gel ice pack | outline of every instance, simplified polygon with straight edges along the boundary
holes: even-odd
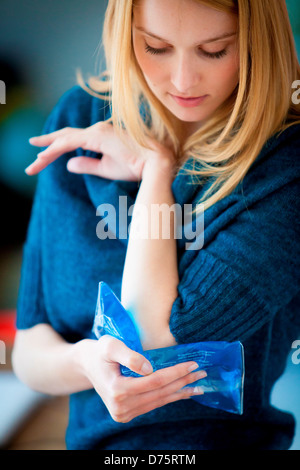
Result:
[[[114,293],[106,283],[100,281],[93,328],[93,332],[98,339],[102,336],[108,334],[122,341],[131,349],[144,355],[151,363],[154,371],[184,362],[193,361],[198,362],[199,369],[207,371],[207,377],[191,384],[194,386],[199,385],[204,391],[203,395],[195,396],[191,398],[203,405],[237,414],[243,414],[244,353],[242,344],[238,342],[230,342],[216,341],[185,344],[150,350],[143,350],[136,328],[129,314]],[[121,373],[126,376],[132,376],[139,377],[136,373],[121,365]]]

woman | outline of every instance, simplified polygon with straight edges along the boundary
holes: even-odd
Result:
[[[284,369],[286,358],[296,334],[299,291],[298,199],[300,114],[298,105],[292,103],[292,84],[300,75],[292,34],[284,1],[228,0],[110,0],[105,18],[104,39],[108,71],[101,79],[92,79],[88,90],[76,87],[62,98],[50,117],[43,136],[33,138],[30,143],[46,148],[26,171],[30,175],[41,171],[25,248],[18,307],[18,328],[13,357],[14,368],[19,377],[32,387],[52,394],[71,394],[67,447],[71,449],[231,449],[236,448],[287,449],[293,440],[294,417],[270,407],[270,390]],[[145,349],[209,340],[241,341],[244,345],[246,373],[243,417],[204,407],[189,398],[202,391],[185,386],[206,375],[205,371],[195,371],[196,364],[190,361],[154,373],[145,358],[108,335],[96,342],[91,332],[98,284],[101,280],[107,282],[134,317]],[[119,235],[128,229],[128,222],[119,211],[120,196],[125,196],[127,203],[150,210],[154,204],[192,204],[197,215],[204,209],[204,246],[187,251],[184,238],[176,239],[172,216],[169,220],[170,237],[138,237],[138,211],[133,212],[129,239]],[[108,224],[106,239],[96,238],[95,227],[104,203],[116,207],[117,224]],[[137,379],[120,376],[120,363],[144,376]]]

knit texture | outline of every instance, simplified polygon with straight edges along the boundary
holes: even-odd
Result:
[[[242,341],[245,351],[245,371],[244,415],[238,416],[203,406],[192,400],[185,400],[164,406],[124,424],[114,422],[94,389],[75,394],[70,397],[70,419],[66,437],[68,449],[163,449],[167,450],[252,448],[257,449],[287,449],[292,443],[295,423],[293,417],[270,406],[270,394],[274,383],[283,372],[292,342],[298,338],[300,329],[299,310],[300,273],[299,268],[299,168],[300,126],[293,126],[280,135],[270,139],[244,179],[231,194],[204,213],[204,246],[198,250],[185,250],[186,237],[177,240],[179,277],[178,296],[172,307],[170,328],[178,343],[184,343],[213,340]],[[48,323],[69,342],[93,337],[92,330],[99,281],[105,281],[120,298],[122,275],[128,239],[118,235],[127,233],[130,218],[119,213],[120,196],[125,196],[128,209],[135,202],[139,186],[136,182],[115,181],[89,175],[78,175],[67,172],[66,163],[74,155],[86,155],[99,158],[96,154],[79,149],[61,157],[40,173],[25,244],[17,310],[17,328],[26,329],[40,323]],[[61,98],[48,119],[44,132],[50,132],[67,126],[84,128],[111,116],[108,102],[94,98],[76,86]],[[192,185],[190,175],[178,174],[172,186],[175,201],[181,205],[196,204],[209,182],[202,186]],[[103,219],[96,210],[101,204],[110,204],[115,208],[116,224],[108,224],[106,239],[99,239],[96,234],[97,224]]]

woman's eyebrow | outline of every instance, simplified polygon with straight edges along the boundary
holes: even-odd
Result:
[[[232,32],[228,33],[225,33],[219,36],[211,38],[209,38],[203,41],[201,41],[201,45],[204,44],[206,44],[214,42],[231,37],[237,34],[236,32]],[[135,29],[144,33],[149,36],[159,40],[163,42],[169,43],[171,42],[166,39],[162,38],[144,29],[143,27],[135,26]]]

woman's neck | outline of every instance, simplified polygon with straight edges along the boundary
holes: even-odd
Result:
[[[196,131],[200,129],[201,125],[201,123],[197,122],[186,122],[180,121],[176,119],[177,120],[173,120],[173,124],[181,146],[185,145],[184,144],[190,136],[194,134]]]

